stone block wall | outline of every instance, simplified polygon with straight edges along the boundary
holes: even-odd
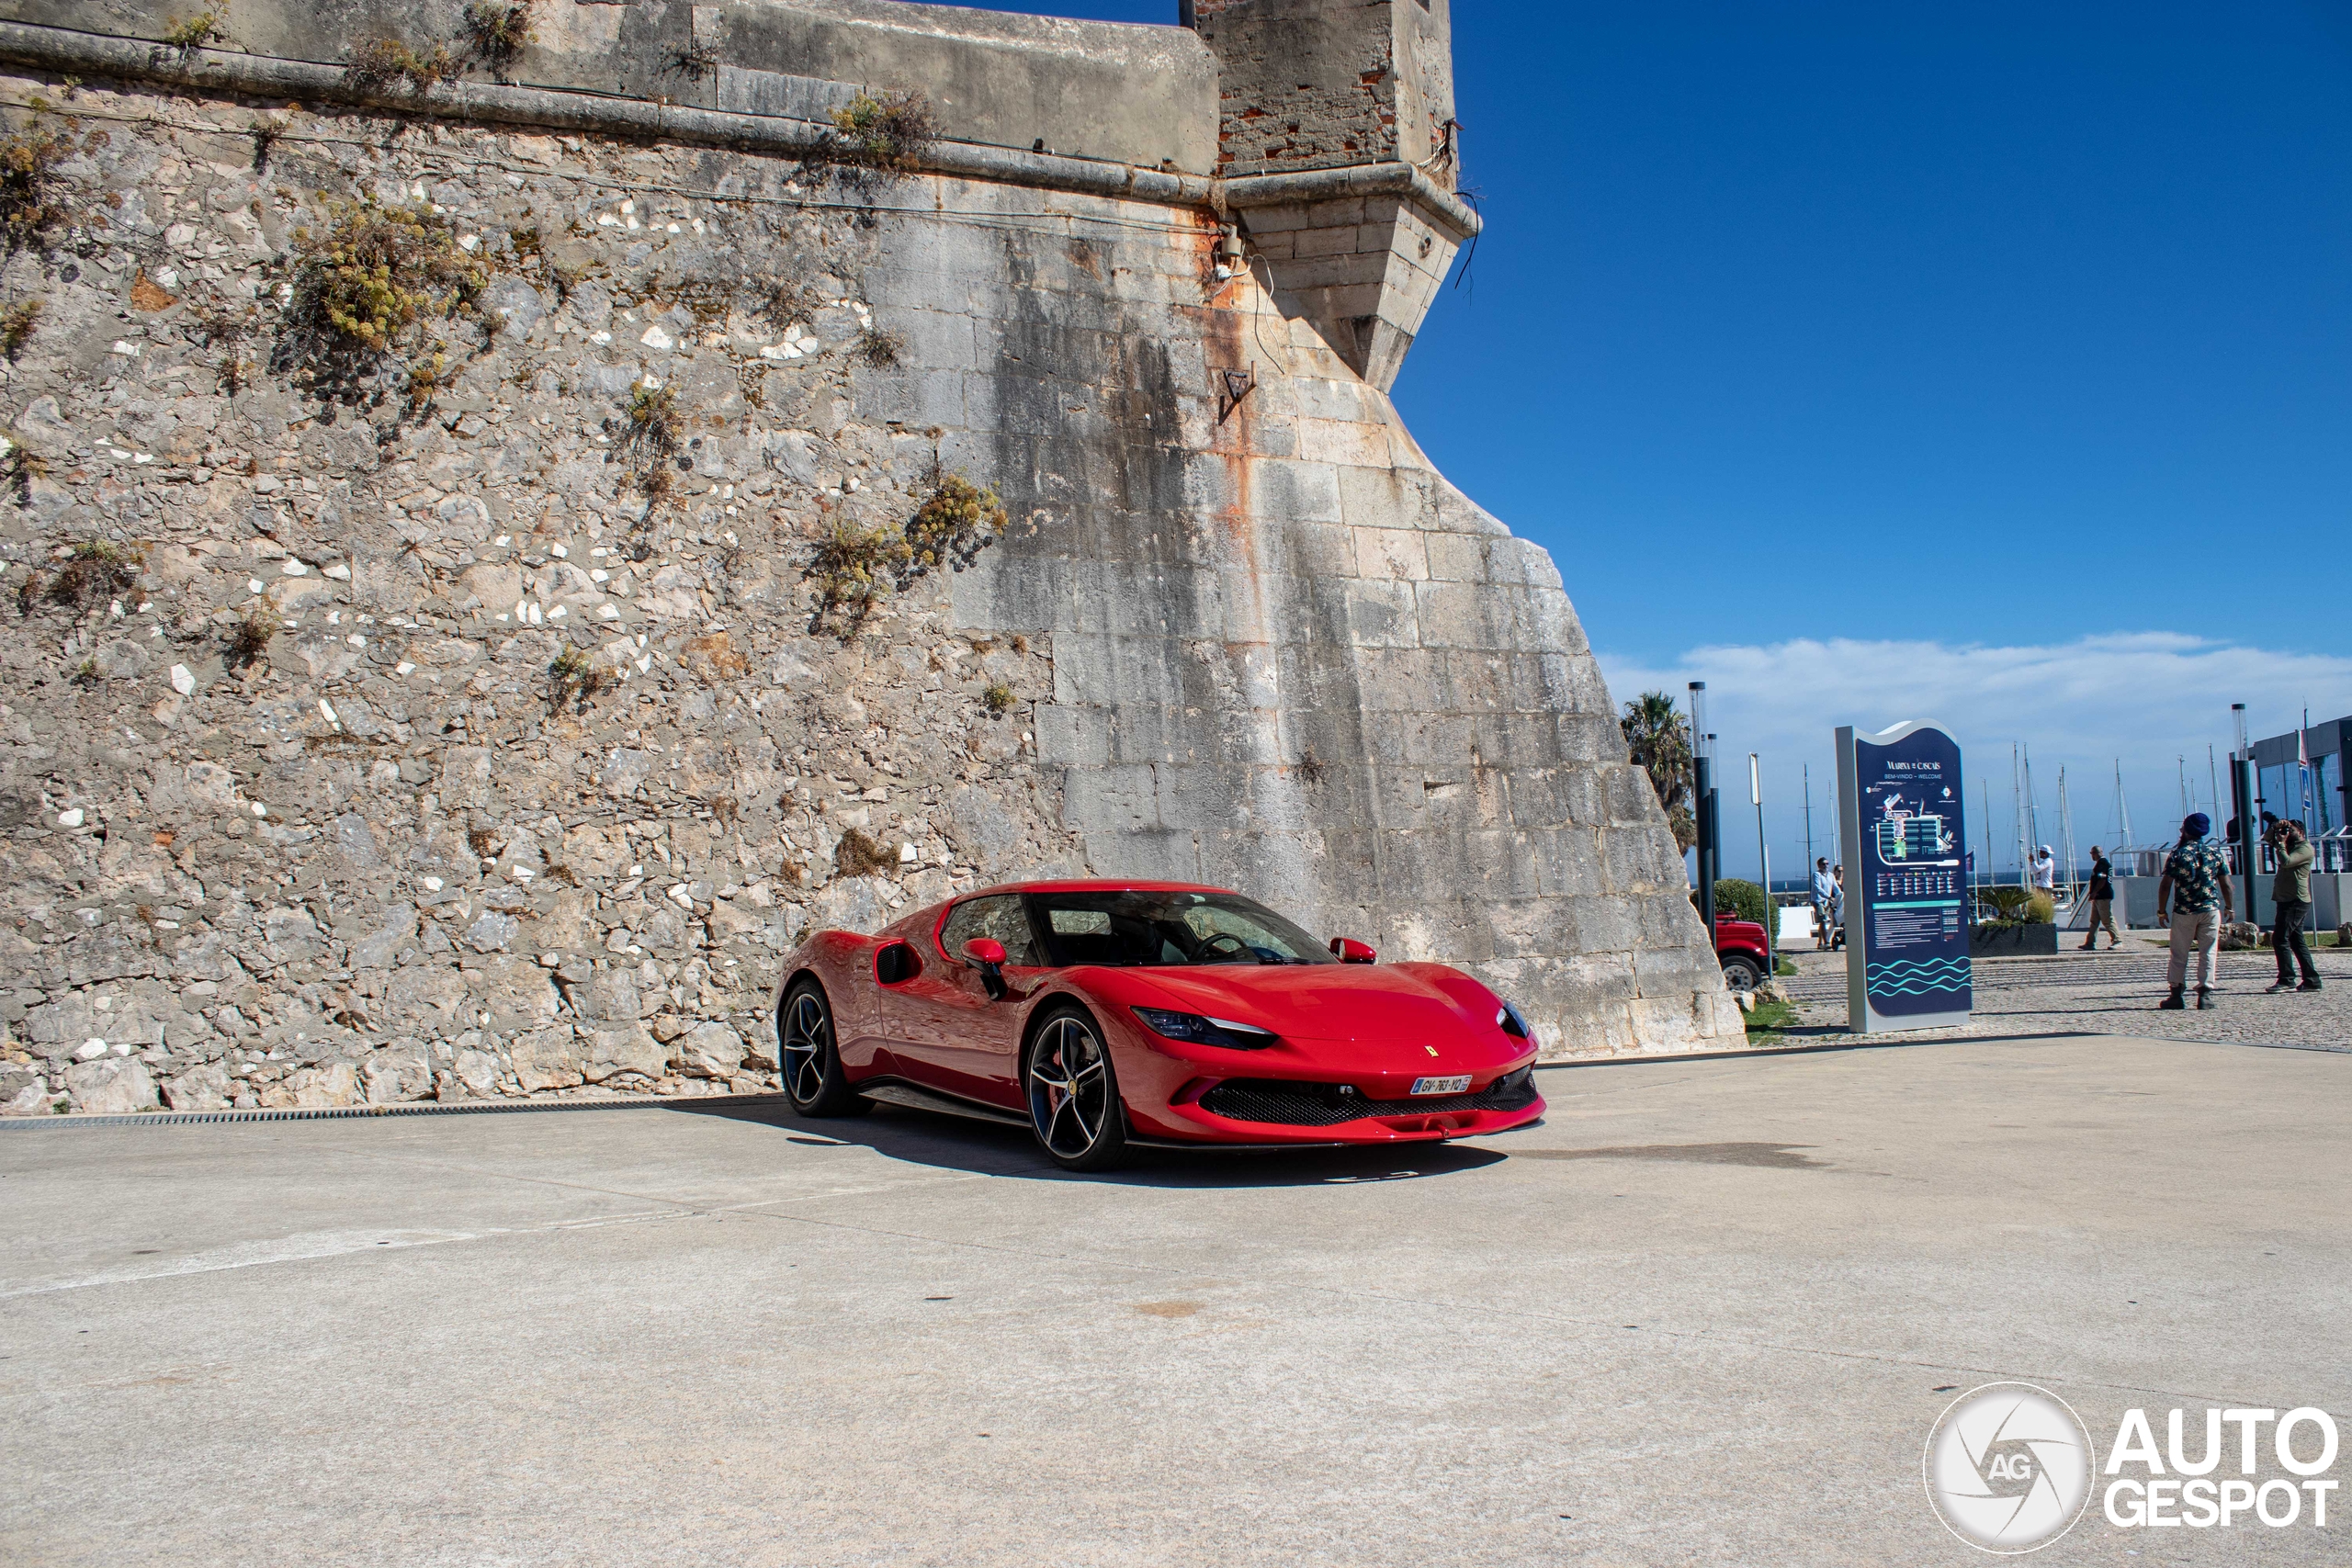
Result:
[[[0,265],[0,311],[40,303],[0,369],[7,491],[0,494],[0,1103],[22,1111],[751,1089],[775,1081],[764,1008],[777,957],[816,924],[871,929],[910,902],[1040,872],[1204,877],[1408,956],[1464,963],[1528,1008],[1553,1055],[1707,1047],[1741,1039],[1655,803],[1623,750],[1557,570],[1435,474],[1377,387],[1249,273],[1218,276],[1212,208],[931,173],[879,181],[776,151],[461,122],[414,112],[19,74],[0,79],[10,130],[58,138],[53,220]],[[476,309],[421,321],[356,402],[304,387],[283,357],[302,241],[353,197],[420,209],[487,272]],[[891,582],[863,620],[823,615],[811,569],[834,529],[899,530],[944,479],[994,487],[1011,525],[985,547]],[[654,388],[676,399],[663,495],[627,453],[632,400]]]

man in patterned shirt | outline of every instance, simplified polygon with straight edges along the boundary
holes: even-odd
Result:
[[[2157,894],[2157,923],[2170,927],[2169,994],[2159,1007],[2173,1010],[2184,1009],[2184,989],[2192,951],[2197,960],[2197,1006],[2201,1010],[2212,1007],[2211,983],[2221,926],[2232,920],[2233,910],[2228,867],[2222,851],[2206,840],[2211,820],[2201,812],[2184,818],[2179,841],[2165,861]]]

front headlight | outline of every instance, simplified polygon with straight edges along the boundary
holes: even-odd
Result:
[[[1522,1015],[1510,1004],[1504,1002],[1499,1006],[1496,1020],[1497,1025],[1507,1034],[1516,1038],[1532,1041],[1534,1037],[1532,1028]]]
[[[1280,1039],[1274,1032],[1248,1024],[1171,1010],[1137,1007],[1131,1010],[1147,1027],[1164,1037],[1183,1042],[1244,1050],[1266,1048]]]

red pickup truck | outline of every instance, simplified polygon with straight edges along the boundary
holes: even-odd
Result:
[[[1718,915],[1716,921],[1715,948],[1728,986],[1735,990],[1755,990],[1770,973],[1765,928],[1761,924]]]

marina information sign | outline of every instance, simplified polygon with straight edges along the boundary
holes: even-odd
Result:
[[[1842,850],[1844,863],[1849,1029],[1860,1034],[1965,1023],[1973,1006],[1961,757],[1957,745],[1940,727],[1908,721],[1874,735],[1842,727],[1837,730]]]

